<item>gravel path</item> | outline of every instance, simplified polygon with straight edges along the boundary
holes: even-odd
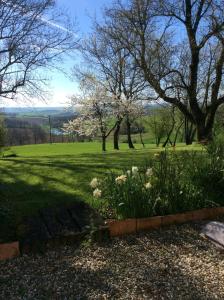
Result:
[[[25,299],[132,299],[197,299],[224,299],[224,253],[199,235],[198,225],[187,225],[175,226],[139,235],[113,239],[111,243],[102,245],[84,246],[80,248],[68,247],[61,248],[56,251],[50,251],[42,256],[26,256],[0,263],[0,299],[8,300]]]

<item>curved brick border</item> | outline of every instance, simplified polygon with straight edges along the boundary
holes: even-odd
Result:
[[[1,244],[0,245],[0,260],[4,260],[16,257],[20,255],[19,244],[19,243],[17,240],[16,242]]]
[[[175,224],[181,224],[187,222],[200,220],[213,218],[224,214],[224,207],[217,207],[213,208],[205,208],[198,210],[191,211],[184,213],[162,216],[158,216],[146,218],[131,219],[121,220],[107,220],[107,224],[109,228],[110,235],[111,237],[124,235],[152,229],[159,228],[163,226]]]

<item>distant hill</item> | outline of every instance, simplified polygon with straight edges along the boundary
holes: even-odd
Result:
[[[54,116],[67,117],[74,116],[75,112],[70,109],[63,107],[2,107],[1,109],[0,107],[0,112],[4,113],[7,115],[11,115],[18,117],[31,117],[29,116],[41,117]],[[146,110],[152,110],[156,109],[162,105],[160,104],[155,102],[151,102],[147,103],[147,101],[144,105],[144,106]]]
[[[0,108],[0,111],[8,115],[25,116],[51,116],[56,115],[65,116],[69,116],[75,113],[73,111],[63,107],[2,107],[4,108]]]

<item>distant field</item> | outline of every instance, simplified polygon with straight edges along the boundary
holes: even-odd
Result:
[[[16,227],[20,222],[23,216],[33,214],[41,207],[57,205],[64,203],[71,203],[80,199],[91,203],[92,199],[89,184],[90,180],[95,176],[102,176],[110,169],[121,169],[145,163],[151,154],[157,151],[161,151],[155,145],[149,144],[143,150],[141,145],[136,144],[136,150],[129,150],[126,144],[121,144],[121,151],[112,151],[112,144],[108,144],[108,149],[107,153],[102,153],[100,142],[88,143],[54,144],[33,145],[12,147],[8,153],[15,152],[18,157],[4,158],[0,160],[0,202],[4,210],[0,212],[0,240],[11,240],[15,238],[16,234]],[[176,149],[178,150],[189,149],[201,149],[198,145],[185,147],[186,146],[179,144]]]

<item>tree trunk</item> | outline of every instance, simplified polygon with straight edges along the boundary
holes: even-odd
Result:
[[[177,138],[181,128],[183,124],[183,122],[181,122],[181,123],[177,129],[176,132],[173,143],[173,147],[177,146],[176,145]]]
[[[212,141],[213,137],[213,133],[212,131],[213,125],[205,126],[205,124],[204,123],[200,123],[196,125],[197,127],[197,138],[199,143],[206,144],[211,141]]]
[[[115,150],[119,150],[119,138],[120,126],[122,121],[120,120],[118,120],[116,124],[115,130],[114,133],[114,148]]]
[[[203,118],[199,119],[196,123],[197,137],[199,143],[206,144],[213,140],[213,128],[215,116],[216,111],[217,107],[213,107],[209,113]]]
[[[102,136],[102,151],[104,151],[105,153],[106,149],[106,137],[104,136]]]
[[[129,120],[129,118],[128,116],[126,120],[127,130],[127,134],[128,144],[130,149],[134,149],[134,147],[131,136],[131,124]]]
[[[141,144],[142,144],[143,148],[145,148],[145,146],[142,135],[142,131],[140,130],[139,132]]]
[[[193,123],[188,120],[186,116],[185,115],[184,128],[184,136],[186,145],[191,145],[193,142],[195,136],[196,130],[196,129]]]
[[[172,133],[174,128],[174,124],[173,124],[171,129],[170,130],[167,134],[167,137],[165,141],[162,146],[163,147],[165,148],[166,147],[168,142],[170,142],[171,147],[172,145],[172,140],[171,142],[170,137]]]

